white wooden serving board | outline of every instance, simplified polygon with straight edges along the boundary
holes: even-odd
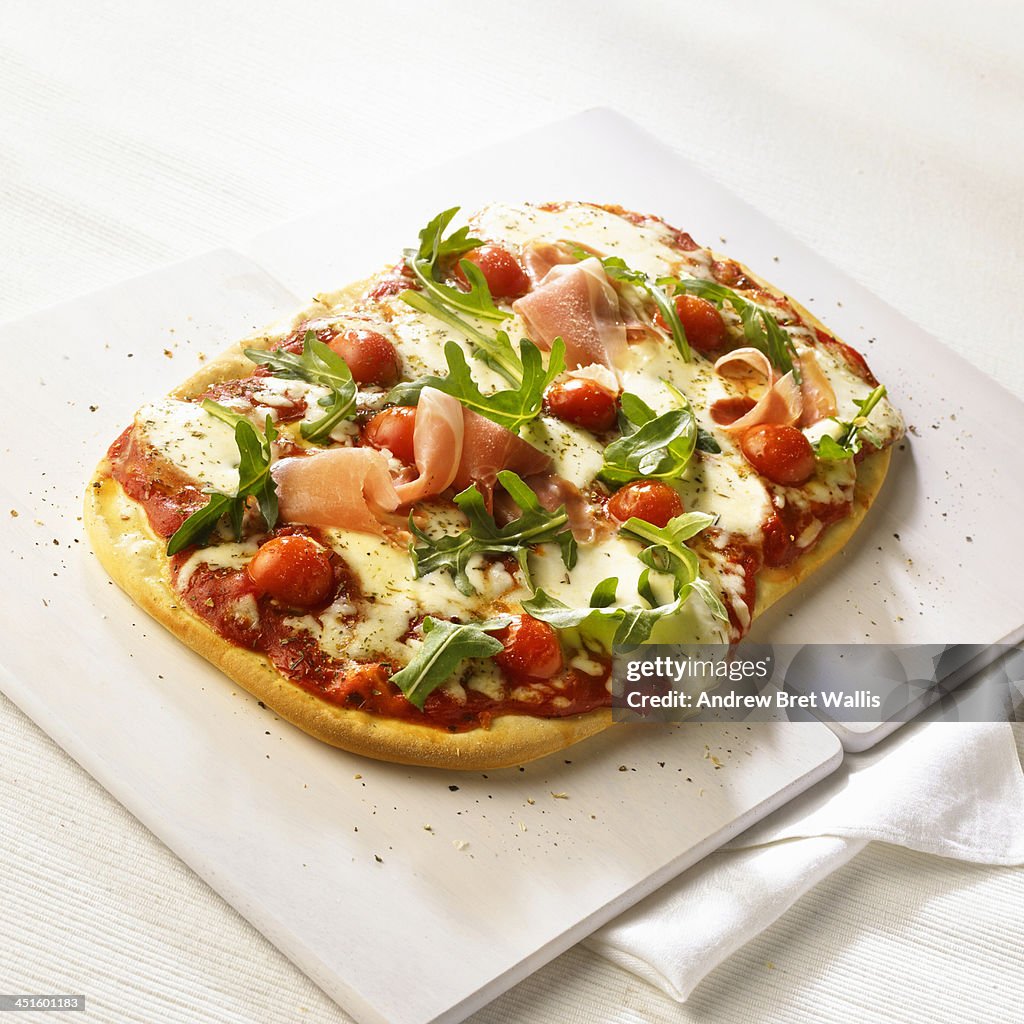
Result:
[[[460,1019],[836,766],[842,753],[834,734],[817,723],[622,729],[524,769],[466,776],[374,764],[324,747],[283,724],[145,617],[107,581],[81,538],[79,493],[98,457],[145,397],[156,396],[192,371],[196,360],[295,308],[296,296],[333,288],[396,256],[427,217],[445,206],[501,199],[591,198],[658,212],[713,244],[724,234],[729,252],[758,268],[774,266],[776,281],[799,297],[828,296],[827,322],[867,352],[922,435],[894,461],[893,479],[849,551],[766,620],[762,635],[781,640],[925,639],[937,630],[945,641],[1006,637],[1022,620],[1011,587],[1022,556],[1001,549],[999,506],[978,501],[974,492],[999,482],[1019,509],[1021,484],[1000,473],[998,438],[964,451],[980,426],[970,407],[1014,423],[1018,402],[622,118],[598,110],[432,172],[252,241],[245,249],[260,266],[234,253],[218,252],[4,327],[7,472],[0,477],[9,585],[0,591],[0,614],[16,628],[1,657],[3,689],[109,790],[359,1020],[397,1023]],[[961,524],[943,523],[935,503],[973,526],[973,548],[964,552]],[[908,394],[907,351],[925,368]]]

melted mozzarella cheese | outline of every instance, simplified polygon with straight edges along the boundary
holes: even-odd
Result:
[[[200,404],[169,399],[163,399],[143,407],[136,416],[136,426],[148,444],[164,459],[202,486],[231,493],[238,487],[239,452],[232,427],[206,412]]]
[[[196,549],[181,566],[177,579],[178,589],[184,591],[188,587],[192,576],[199,567],[205,565],[212,569],[223,568],[241,569],[245,567],[257,552],[259,546],[255,540],[249,540],[241,543],[225,542]]]
[[[462,595],[449,572],[439,571],[416,580],[408,550],[384,537],[339,530],[329,530],[324,532],[330,545],[346,562],[360,582],[361,595],[351,602],[347,600],[323,614],[321,641],[328,654],[356,659],[393,658],[400,663],[408,660],[419,641],[407,638],[411,624],[427,615],[461,616],[470,619],[483,617],[493,600],[520,601],[529,594],[501,564],[486,564],[482,558],[475,559],[467,569],[467,575],[479,593],[474,595]]]
[[[535,420],[525,425],[521,433],[522,438],[550,456],[553,462],[553,471],[581,489],[588,487],[598,475],[603,465],[603,445],[591,432],[554,417],[542,414]]]
[[[252,392],[251,397],[254,402],[276,411],[289,408],[304,401],[308,409],[306,418],[316,419],[323,415],[324,409],[318,404],[321,399],[328,399],[332,393],[327,387],[308,383],[300,380],[293,380],[269,376],[262,380],[260,388]]]
[[[836,419],[850,422],[860,413],[857,403],[868,397],[874,388],[858,376],[844,359],[823,344],[813,350],[822,370],[827,377],[836,396],[837,412]],[[904,429],[903,418],[887,397],[883,397],[868,415],[868,430],[887,441],[902,434]],[[824,421],[828,426],[815,425],[805,431],[810,440],[816,441],[826,432],[837,438],[841,430],[835,420]],[[804,349],[798,346],[798,353]]]

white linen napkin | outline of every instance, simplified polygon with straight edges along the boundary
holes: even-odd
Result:
[[[848,755],[837,772],[728,844],[590,937],[587,946],[679,1000],[684,1002],[705,975],[782,915],[801,896],[875,839],[941,856],[996,865],[1024,864],[1024,781],[1010,724],[936,722],[907,726],[871,751]]]

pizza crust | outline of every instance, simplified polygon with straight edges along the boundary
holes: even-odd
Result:
[[[429,726],[388,719],[331,704],[282,677],[264,656],[228,642],[180,602],[172,587],[163,540],[152,531],[141,506],[128,497],[112,477],[106,459],[99,465],[86,493],[84,523],[94,551],[111,578],[155,620],[283,718],[321,741],[357,754],[391,762],[451,769],[482,770],[521,764],[565,748],[613,725],[611,710],[603,708],[583,715],[552,719],[507,715],[496,718],[489,728],[454,734]],[[828,561],[843,547],[862,521],[882,486],[889,462],[889,450],[871,456],[860,464],[853,513],[827,529],[817,546],[784,569],[759,572],[755,618]]]
[[[563,749],[614,725],[610,708],[563,718],[535,718],[523,715],[504,715],[494,719],[489,728],[459,733],[344,708],[320,698],[282,676],[264,656],[230,643],[182,604],[173,589],[165,551],[166,542],[152,531],[142,506],[132,500],[112,478],[106,458],[99,465],[86,492],[84,522],[95,553],[113,580],[155,620],[280,716],[321,741],[353,753],[390,762],[449,769],[484,770],[521,764]],[[858,466],[852,513],[826,529],[817,544],[787,567],[759,571],[754,620],[836,555],[858,528],[881,490],[890,462],[891,448],[870,455]],[[243,349],[269,347],[274,331],[237,343],[206,364],[171,393],[171,398],[191,399],[217,382],[248,376],[253,368]],[[359,282],[327,297],[292,321],[295,325],[342,300],[362,294],[366,282]],[[815,316],[739,263],[744,274],[771,294],[788,300],[807,323],[829,331]],[[714,259],[728,259],[713,252]]]

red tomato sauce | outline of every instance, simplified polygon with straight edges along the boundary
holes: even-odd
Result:
[[[763,561],[766,566],[776,568],[788,566],[799,556],[812,549],[820,540],[828,526],[851,515],[853,501],[840,501],[831,503],[810,503],[802,508],[796,508],[792,503],[788,503],[774,513],[764,525]],[[815,519],[822,523],[822,529],[806,547],[797,546],[796,541]]]
[[[265,381],[270,377],[266,367],[254,367],[254,372],[249,378],[224,381],[212,385],[198,397],[211,399],[222,404],[228,399],[243,399],[255,407],[260,407],[260,402],[252,396],[265,386]],[[282,396],[281,403],[273,407],[278,423],[288,423],[302,418],[307,410],[307,402],[302,398],[286,403]]]

